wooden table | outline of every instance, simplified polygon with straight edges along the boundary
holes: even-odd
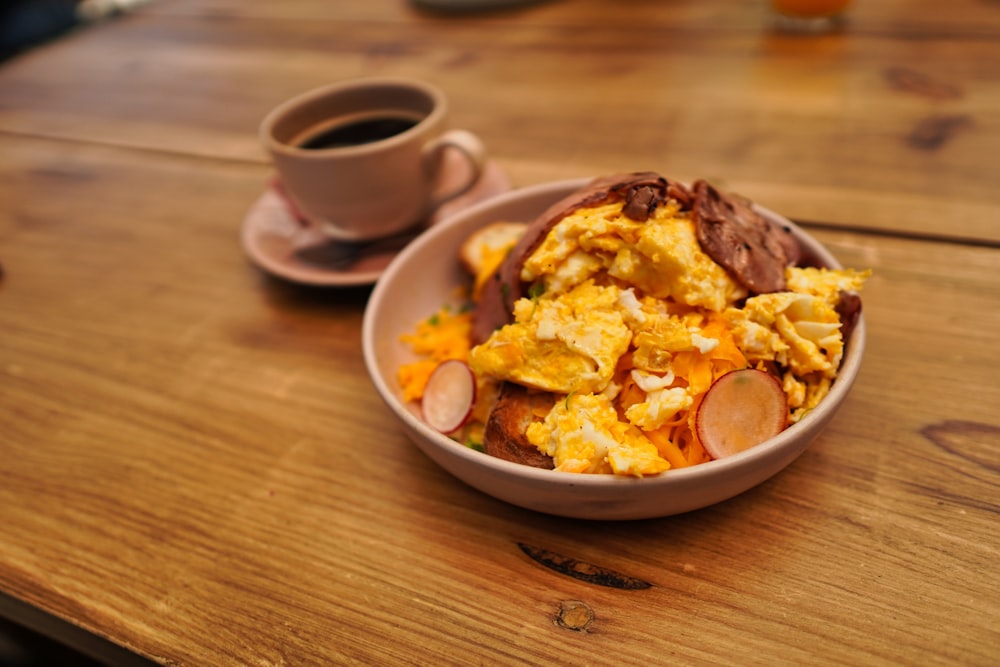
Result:
[[[68,36],[0,66],[0,613],[110,662],[180,665],[426,664],[996,664],[1000,659],[1000,344],[1000,4],[974,0],[858,0],[838,35],[786,35],[768,29],[764,2],[558,0],[513,11],[454,16],[420,11],[403,1],[157,0],[131,15]],[[317,290],[269,277],[247,261],[237,240],[242,219],[272,174],[255,129],[267,110],[294,94],[341,78],[376,74],[412,76],[435,82],[451,97],[454,124],[479,133],[514,186],[621,170],[654,169],[681,179],[706,177],[802,222],[847,265],[874,270],[863,294],[869,329],[866,361],[851,397],[826,433],[785,472],[741,496],[708,509],[658,520],[604,524],[534,514],[484,496],[445,474],[408,443],[373,390],[361,361],[359,333],[369,287]],[[618,572],[652,584],[640,591],[582,582],[529,553]]]

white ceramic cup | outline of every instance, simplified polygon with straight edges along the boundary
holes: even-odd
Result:
[[[272,158],[283,192],[308,222],[333,239],[376,239],[414,227],[445,201],[461,195],[476,183],[485,165],[486,153],[481,141],[469,131],[447,128],[448,101],[440,90],[424,82],[400,78],[365,78],[341,82],[308,92],[283,103],[268,114],[260,125],[260,139]],[[456,149],[468,165],[466,177],[448,192],[439,191],[445,152]]]

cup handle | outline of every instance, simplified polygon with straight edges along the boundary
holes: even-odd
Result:
[[[440,175],[441,168],[444,164],[444,152],[450,148],[457,150],[469,165],[469,173],[464,181],[449,191],[435,196],[430,203],[430,209],[434,210],[444,203],[465,193],[478,181],[485,167],[487,156],[485,148],[481,140],[475,135],[465,130],[455,129],[446,132],[425,145],[423,152],[424,163],[437,180]]]

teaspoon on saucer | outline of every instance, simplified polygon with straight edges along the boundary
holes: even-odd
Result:
[[[426,229],[423,224],[390,236],[371,240],[338,240],[326,238],[318,239],[310,233],[311,242],[300,244],[296,242],[294,254],[298,260],[333,270],[342,270],[348,268],[365,257],[399,251]]]
[[[392,237],[363,242],[333,241],[314,226],[303,221],[280,190],[280,184],[272,179],[247,212],[240,226],[240,242],[249,259],[260,268],[275,276],[295,283],[325,287],[345,287],[373,285],[397,254],[421,233],[446,218],[472,205],[512,189],[511,182],[499,165],[489,161],[479,182],[466,194],[445,204],[433,212],[423,224],[401,233],[400,238]]]
[[[427,228],[423,221],[409,228],[385,237],[364,240],[332,239],[311,224],[290,198],[278,179],[273,179],[271,186],[284,202],[299,228],[291,240],[292,251],[296,259],[328,270],[337,271],[348,269],[357,262],[368,256],[398,251]]]

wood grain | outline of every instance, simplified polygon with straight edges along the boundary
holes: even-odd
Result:
[[[445,19],[396,2],[189,2],[176,0],[66,38],[0,67],[0,567],[0,613],[26,605],[39,613],[20,620],[65,639],[70,625],[155,663],[170,665],[441,664],[993,664],[1000,658],[998,550],[1000,309],[997,165],[1000,96],[993,71],[1000,20],[990,3],[857,3],[848,33],[810,40],[770,34],[753,3],[635,3],[631,16],[595,0],[552,2],[516,12]],[[294,286],[264,275],[242,255],[239,224],[272,172],[253,135],[265,110],[295,92],[342,76],[388,73],[429,78],[448,90],[456,123],[479,132],[518,184],[627,168],[656,168],[682,178],[710,176],[804,222],[846,265],[874,270],[863,294],[869,336],[865,363],[852,395],[827,431],[786,472],[733,500],[689,514],[646,522],[596,523],[538,515],[486,497],[446,475],[407,441],[369,383],[360,354],[360,327],[369,289],[325,290]]]
[[[648,167],[683,178],[711,177],[794,217],[852,227],[906,231],[998,242],[992,211],[997,202],[1000,102],[992,63],[1000,59],[1000,41],[975,36],[994,16],[983,9],[960,39],[947,30],[914,33],[864,29],[866,15],[857,16],[851,32],[808,40],[761,30],[759,15],[727,30],[715,25],[715,11],[639,3],[645,20],[599,20],[593,3],[586,21],[565,2],[544,6],[527,22],[523,14],[450,19],[413,13],[403,2],[352,10],[307,3],[223,3],[203,8],[169,2],[15,62],[1,73],[0,131],[88,141],[260,163],[267,161],[256,137],[256,126],[269,109],[290,96],[341,78],[373,74],[421,77],[439,84],[452,100],[454,124],[476,131],[519,184]]]

